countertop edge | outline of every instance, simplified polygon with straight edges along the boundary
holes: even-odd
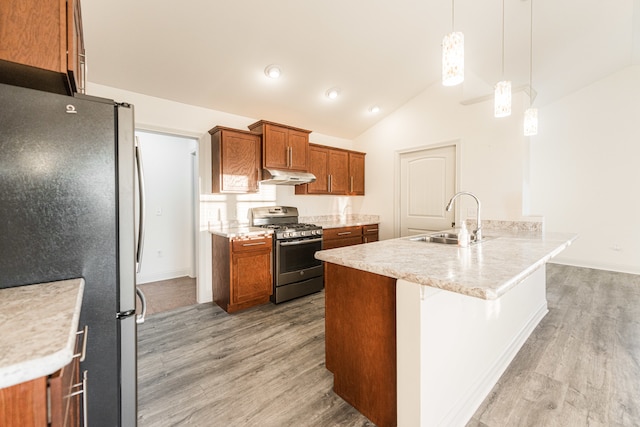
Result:
[[[83,296],[85,282],[83,278],[66,280],[71,281],[79,280],[76,301],[71,321],[68,337],[65,343],[58,349],[42,357],[33,358],[19,363],[0,368],[0,388],[6,388],[41,377],[50,375],[67,365],[72,361],[74,355],[76,339],[76,335],[78,328]]]
[[[323,261],[393,278],[400,279],[418,284],[461,294],[487,300],[494,300],[499,298],[527,278],[548,261],[564,250],[569,246],[577,239],[578,235],[574,235],[563,242],[558,242],[557,246],[539,259],[532,262],[530,266],[526,268],[511,278],[501,283],[495,288],[483,288],[459,282],[444,280],[424,275],[418,276],[414,274],[397,271],[390,272],[388,268],[387,269],[365,262],[360,261],[348,260],[330,254],[331,250],[323,251],[316,253],[316,258]],[[383,244],[385,241],[382,241],[377,244]]]

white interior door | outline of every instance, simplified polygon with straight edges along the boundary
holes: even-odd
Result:
[[[434,148],[400,154],[400,230],[401,236],[406,236],[447,229],[451,227],[454,220],[454,211],[446,212],[445,207],[450,197],[455,193],[456,161],[456,145]]]

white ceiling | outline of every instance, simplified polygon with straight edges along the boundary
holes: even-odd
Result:
[[[450,0],[131,0],[81,0],[89,78],[91,82],[253,118],[285,123],[328,135],[352,139],[441,78],[441,38],[452,29]],[[640,16],[640,0],[505,0],[505,76],[516,87],[529,84],[530,1],[533,1],[533,88],[537,93],[536,106],[542,106],[628,65],[640,63]],[[501,80],[502,0],[455,0],[455,29],[465,34],[465,69],[479,79],[467,79],[463,90],[466,97],[489,94],[496,81]],[[267,79],[263,69],[274,62],[284,70],[280,80]],[[340,87],[342,96],[332,102],[323,95],[331,87]],[[368,108],[375,104],[382,109],[377,115],[368,114]]]

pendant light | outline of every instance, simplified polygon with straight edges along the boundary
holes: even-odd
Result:
[[[533,103],[534,98],[534,94],[532,86],[532,66],[533,52],[532,48],[533,26],[533,0],[530,0],[530,63],[529,94],[529,107],[524,114],[524,136],[530,136],[537,135],[538,131],[538,113],[537,108],[532,108],[531,104]]]
[[[452,0],[452,32],[444,36],[442,43],[442,84],[445,86],[454,86],[463,82],[464,78],[464,36],[462,32],[455,32],[454,21],[454,0]]]
[[[494,115],[496,118],[509,116],[511,113],[511,81],[503,80],[497,83],[495,87]],[[502,77],[504,80],[504,26],[504,0],[502,0]]]

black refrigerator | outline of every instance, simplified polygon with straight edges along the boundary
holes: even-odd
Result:
[[[88,325],[88,343],[85,361],[81,363],[81,372],[87,371],[87,417],[90,426],[135,426],[137,421],[136,320],[136,286],[135,281],[141,217],[138,207],[139,182],[134,135],[133,107],[106,99],[78,96],[74,97],[0,84],[0,288],[19,286],[81,277],[86,280],[79,326]]]

